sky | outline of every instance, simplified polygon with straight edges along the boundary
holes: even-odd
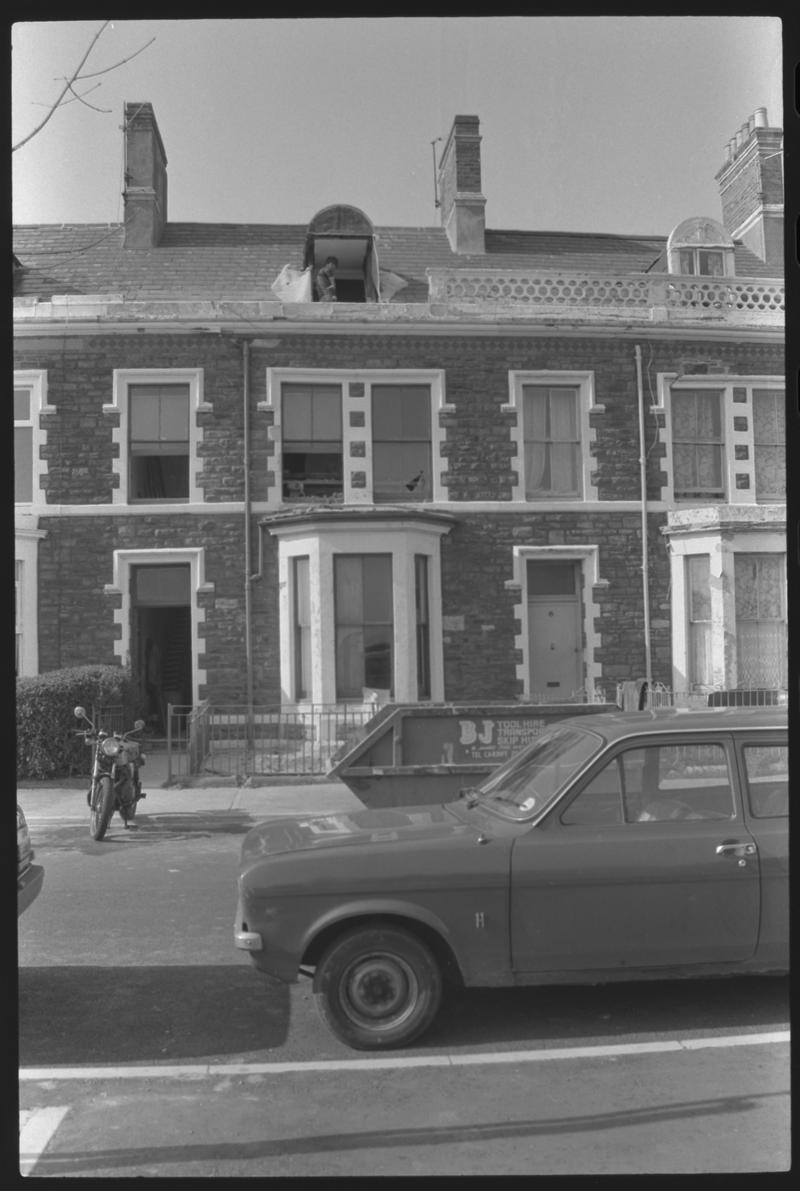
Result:
[[[124,20],[111,22],[94,44],[72,99],[12,155],[14,223],[116,223],[122,221],[122,119],[124,102],[151,102],[168,158],[168,221],[305,225],[317,211],[336,202],[359,207],[378,226],[438,226],[433,168],[457,113],[479,116],[486,228],[664,235],[689,215],[721,216],[716,174],[723,163],[726,144],[759,106],[767,108],[770,126],[782,126],[781,22],[777,17],[494,17]],[[27,137],[43,120],[104,22],[79,20],[22,22],[12,27],[12,146]]]

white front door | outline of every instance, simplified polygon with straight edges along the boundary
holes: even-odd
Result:
[[[555,701],[568,698],[583,685],[583,657],[579,579],[580,565],[576,561],[527,562],[528,626],[531,694]]]

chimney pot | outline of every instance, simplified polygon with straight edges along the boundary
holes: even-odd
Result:
[[[767,111],[766,107],[760,107],[755,110],[752,119],[753,119],[754,127],[768,127]]]

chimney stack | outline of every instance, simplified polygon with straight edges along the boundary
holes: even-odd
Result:
[[[167,221],[167,159],[151,103],[125,102],[124,109],[125,173],[124,178],[124,244],[126,248],[151,248],[157,246]]]
[[[783,129],[769,127],[766,108],[757,108],[725,146],[725,162],[716,176],[719,183],[724,226],[731,236],[744,242],[750,250],[768,265],[774,265],[777,273],[784,270]]]
[[[460,254],[481,254],[485,252],[485,199],[481,193],[480,138],[478,116],[457,115],[443,150],[438,171],[438,187],[442,223],[453,251]]]

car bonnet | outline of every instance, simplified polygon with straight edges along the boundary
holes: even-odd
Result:
[[[307,816],[268,821],[257,825],[248,832],[242,844],[242,861],[247,864],[269,855],[283,852],[325,849],[345,845],[394,842],[408,844],[457,835],[475,835],[475,829],[464,824],[443,806],[420,806],[418,807],[370,809],[324,816]]]

